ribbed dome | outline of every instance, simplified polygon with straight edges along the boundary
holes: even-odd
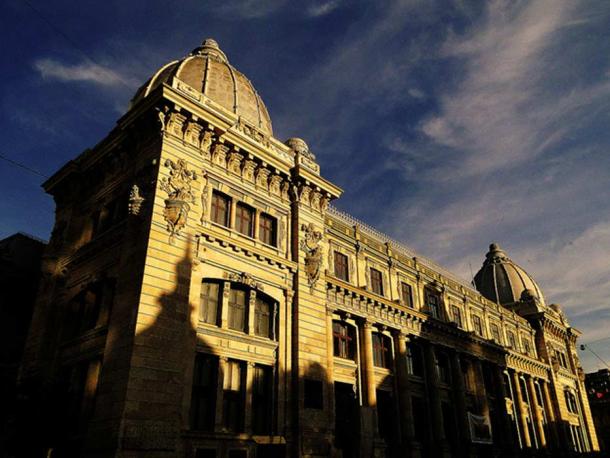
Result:
[[[250,81],[240,72],[230,65],[226,56],[214,39],[205,39],[201,46],[195,49],[186,58],[168,63],[157,71],[137,92],[132,101],[132,106],[144,98],[155,88],[164,83],[171,84],[174,77],[201,92],[210,99],[241,117],[267,134],[272,135],[272,125],[267,109]]]
[[[518,301],[523,297],[525,299],[533,297],[539,300],[542,306],[544,306],[544,298],[540,289],[534,280],[526,271],[509,259],[505,252],[495,243],[490,245],[489,251],[486,255],[486,259],[474,278],[475,285],[477,289],[482,295],[490,300],[503,305],[508,305]]]

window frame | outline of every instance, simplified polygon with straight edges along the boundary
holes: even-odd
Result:
[[[222,282],[209,279],[202,279],[200,295],[199,314],[199,321],[212,325],[218,326],[220,321],[222,301],[223,286]],[[205,296],[206,303],[204,306],[204,288],[214,285],[217,287],[216,298],[216,307],[214,320],[208,321],[209,309],[209,301],[211,296]],[[206,314],[205,309],[208,309]]]
[[[409,308],[414,308],[413,299],[413,289],[410,284],[404,281],[400,281],[400,290],[401,300],[403,301],[403,305]]]
[[[392,347],[391,338],[381,332],[372,332],[373,358],[373,366],[388,369],[392,369]]]
[[[263,243],[270,246],[277,247],[278,243],[278,233],[277,229],[278,223],[278,219],[268,214],[269,213],[259,212],[258,231],[258,239]],[[270,222],[270,226],[268,227],[264,224],[265,220]],[[268,236],[265,234],[269,234]]]
[[[232,199],[231,197],[219,191],[214,189],[212,192],[211,205],[210,218],[212,222],[221,226],[229,228],[230,226],[231,213]],[[217,204],[221,201],[225,203],[226,208],[220,210],[220,206]]]
[[[383,281],[383,275],[381,271],[373,267],[369,267],[369,274],[371,286],[371,292],[372,292],[381,296],[385,295],[384,294]]]
[[[471,317],[472,324],[473,328],[473,330],[477,336],[481,337],[485,337],[484,333],[483,324],[483,320],[480,316],[476,314],[472,314]]]
[[[334,250],[333,255],[334,273],[335,277],[346,282],[349,282],[349,259],[347,255],[336,250]],[[340,259],[343,262],[339,262]],[[340,270],[343,269],[343,272]]]
[[[231,283],[229,294],[227,317],[227,327],[232,330],[242,332],[246,332],[248,323],[248,314],[250,294],[249,294],[251,290],[241,287],[241,285],[237,283]],[[241,313],[242,325],[243,326],[237,327],[236,322],[236,312]],[[236,298],[241,294],[238,293],[243,293],[244,300],[243,307],[237,302]]]
[[[430,316],[437,319],[442,320],[442,300],[441,293],[431,288],[425,287],[425,298],[426,310]],[[436,302],[431,301],[430,298],[435,298]]]
[[[237,232],[250,238],[254,237],[255,216],[256,211],[253,207],[243,202],[237,202],[235,206],[235,229]],[[245,214],[248,217],[244,217]]]
[[[335,319],[333,322],[333,355],[336,357],[354,361],[356,358],[356,338],[355,327],[344,321]]]

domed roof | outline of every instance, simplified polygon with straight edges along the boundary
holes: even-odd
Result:
[[[225,54],[219,47],[216,41],[212,39],[206,39],[185,58],[171,62],[160,68],[136,93],[132,101],[132,106],[144,98],[157,87],[164,83],[171,84],[174,77],[202,93],[210,99],[239,116],[268,134],[272,135],[272,124],[266,107],[250,81],[240,72],[230,65]]]
[[[477,289],[482,295],[490,300],[503,305],[508,305],[516,302],[520,300],[537,299],[543,307],[544,305],[544,298],[539,287],[533,279],[525,270],[509,259],[505,252],[500,248],[498,244],[492,243],[490,247],[483,265],[474,278],[474,282]]]

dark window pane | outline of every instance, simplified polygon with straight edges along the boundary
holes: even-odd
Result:
[[[217,375],[218,363],[218,359],[210,355],[200,353],[196,355],[193,376],[190,415],[192,429],[199,430],[212,431],[214,427],[216,404]]]
[[[355,333],[353,327],[340,321],[333,321],[333,337],[334,355],[338,357],[349,359],[354,359],[355,353]]]
[[[237,231],[241,233],[250,237],[253,237],[253,232],[254,210],[250,207],[239,202],[236,206],[235,223],[235,227]]]
[[[334,261],[335,275],[336,277],[345,281],[349,281],[348,261],[348,257],[341,253],[334,251]]]
[[[304,379],[304,407],[312,409],[323,409],[323,385],[321,381],[309,379]]]
[[[228,328],[245,332],[246,320],[246,291],[244,290],[231,288],[229,299],[228,322]]]
[[[370,268],[371,290],[375,293],[381,295],[383,295],[383,288],[382,273],[374,268]]]
[[[272,390],[273,386],[272,373],[272,367],[257,365],[254,368],[254,377],[252,391],[252,418],[253,432],[256,434],[266,434],[270,433],[271,425],[271,413],[275,407],[272,404]]]
[[[269,215],[262,213],[259,218],[259,239],[265,244],[273,246],[277,246],[277,220],[273,217]]]
[[[215,282],[211,282],[203,281],[200,298],[200,320],[210,324],[217,324],[218,320],[218,312],[220,301],[220,284]]]
[[[433,317],[439,319],[441,318],[441,301],[440,294],[437,292],[426,288],[425,293],[427,309],[428,313]]]
[[[372,337],[373,343],[373,353],[374,365],[378,367],[390,368],[391,362],[391,355],[390,340],[388,336],[383,335],[379,333],[373,333]]]
[[[255,335],[270,338],[272,337],[272,328],[273,304],[268,301],[257,297],[255,305],[255,313],[254,328]]]
[[[214,191],[212,197],[212,209],[211,213],[212,221],[218,224],[228,227],[229,225],[230,202],[230,198],[224,195]]]
[[[230,360],[226,364],[226,368],[224,380],[223,399],[223,424],[229,430],[235,432],[241,432],[243,429],[243,420],[245,389],[245,376],[244,363]]]
[[[412,290],[410,285],[404,282],[401,282],[401,297],[403,302],[405,306],[409,307],[413,307],[412,300]]]

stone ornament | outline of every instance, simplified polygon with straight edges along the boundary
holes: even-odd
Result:
[[[193,188],[192,183],[197,180],[196,172],[188,170],[186,162],[181,158],[175,163],[170,159],[166,159],[164,165],[170,169],[169,174],[169,178],[163,178],[159,187],[169,195],[165,202],[164,217],[167,223],[167,228],[170,233],[169,243],[173,245],[176,235],[185,227],[190,209],[190,203],[194,202]]]
[[[218,143],[214,145],[211,157],[213,163],[222,167],[226,169],[226,157],[228,149],[225,145]]]
[[[241,175],[241,163],[243,159],[244,156],[237,152],[231,152],[228,156],[228,171],[238,175]]]
[[[207,218],[209,192],[207,173],[203,170],[201,176],[202,181],[201,202],[201,208],[202,206],[201,214],[200,223],[203,224]]]
[[[264,287],[261,283],[256,281],[251,275],[245,272],[240,272],[238,273],[227,273],[225,276],[228,280],[244,284],[252,288],[260,291],[264,291]]]
[[[211,149],[213,140],[213,136],[211,131],[205,131],[203,135],[200,148],[200,152],[202,156],[209,159],[211,156]]]
[[[187,125],[184,135],[184,142],[192,145],[199,148],[199,139],[202,128],[202,126],[194,120],[190,120]]]
[[[145,200],[140,194],[139,188],[135,183],[131,189],[128,204],[128,213],[131,215],[138,216],[140,213],[142,204]]]
[[[323,257],[322,248],[319,244],[323,237],[321,232],[316,230],[312,222],[307,225],[303,224],[300,229],[304,232],[304,236],[300,243],[300,247],[305,253],[305,273],[307,277],[309,286],[313,289],[319,278]]]

